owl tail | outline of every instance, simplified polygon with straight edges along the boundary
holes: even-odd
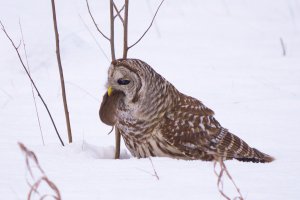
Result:
[[[217,151],[218,154],[222,157],[226,159],[234,159],[245,162],[264,163],[268,163],[274,161],[273,157],[262,152],[254,148],[252,148],[244,141],[235,135],[231,133],[226,129],[222,129],[216,139],[217,143],[216,147]]]
[[[249,157],[235,158],[237,160],[245,162],[263,163],[268,163],[274,161],[275,159],[271,156],[260,151],[254,148],[248,147],[254,152],[254,156],[253,157]]]

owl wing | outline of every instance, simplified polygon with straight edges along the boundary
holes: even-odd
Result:
[[[213,118],[214,112],[203,104],[198,100],[194,98],[181,94],[175,106],[165,114],[162,127],[162,131],[163,137],[166,141],[180,152],[182,152],[183,156],[188,159],[214,160],[214,155],[207,147],[210,141],[209,133],[210,134],[214,133],[212,132],[217,132],[220,126],[218,122]],[[205,127],[211,123],[215,125]]]
[[[170,144],[174,146],[190,159],[213,160],[235,159],[243,161],[262,162],[269,162],[274,159],[270,156],[250,147],[248,144],[238,137],[224,129],[214,117],[214,112],[208,108],[198,100],[196,99],[182,94],[177,104],[170,112],[166,113],[164,120],[164,129],[163,131],[165,140]]]

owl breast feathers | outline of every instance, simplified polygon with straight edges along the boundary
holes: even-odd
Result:
[[[99,114],[102,121],[106,124],[112,126],[119,130],[127,147],[133,156],[140,158],[152,156],[170,157],[179,159],[194,160],[218,161],[221,160],[236,159],[240,161],[263,162],[272,162],[274,158],[255,149],[250,147],[247,143],[221,126],[219,122],[214,118],[214,112],[208,108],[200,101],[194,98],[181,93],[170,83],[152,69],[149,65],[142,61],[137,59],[120,59],[112,62],[108,72],[108,92],[104,95]]]

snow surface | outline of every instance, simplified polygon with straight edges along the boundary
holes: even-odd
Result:
[[[222,125],[245,140],[251,145],[275,157],[276,161],[270,164],[257,164],[232,161],[225,162],[246,199],[300,199],[300,142],[300,11],[300,0],[166,0],[159,13],[155,24],[143,40],[129,52],[129,56],[142,59],[147,62],[181,91],[187,94],[198,98],[216,112],[216,117]],[[62,56],[74,143],[63,148],[60,146],[50,121],[40,101],[38,107],[46,146],[42,144],[29,82],[21,66],[13,49],[4,34],[0,31],[0,168],[0,199],[25,199],[29,190],[26,180],[31,181],[26,170],[24,158],[17,145],[18,141],[22,142],[35,152],[43,168],[48,176],[60,189],[63,199],[157,199],[223,199],[217,190],[216,178],[213,172],[213,163],[198,161],[184,161],[165,158],[152,158],[156,170],[161,180],[155,179],[149,159],[134,159],[122,145],[122,160],[113,160],[114,144],[114,134],[107,135],[111,128],[99,122],[98,111],[105,86],[109,63],[98,44],[109,57],[109,43],[98,35],[88,15],[84,0],[56,1]],[[0,18],[16,43],[20,42],[19,18],[22,24],[32,75],[42,94],[45,98],[65,143],[67,138],[56,58],[50,1],[26,0],[0,0]],[[129,39],[131,45],[140,36],[148,25],[159,1],[130,0]],[[90,1],[90,5],[99,26],[108,34],[108,1]],[[232,198],[236,194],[230,182],[225,182],[225,190]],[[285,43],[287,55],[283,57],[280,37]],[[119,56],[121,47],[121,36],[117,41]],[[92,34],[87,29],[84,24],[88,26]]]

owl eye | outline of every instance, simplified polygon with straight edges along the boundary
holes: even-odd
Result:
[[[126,85],[130,83],[130,80],[125,79],[121,79],[121,78],[117,80],[118,84],[121,85]]]

